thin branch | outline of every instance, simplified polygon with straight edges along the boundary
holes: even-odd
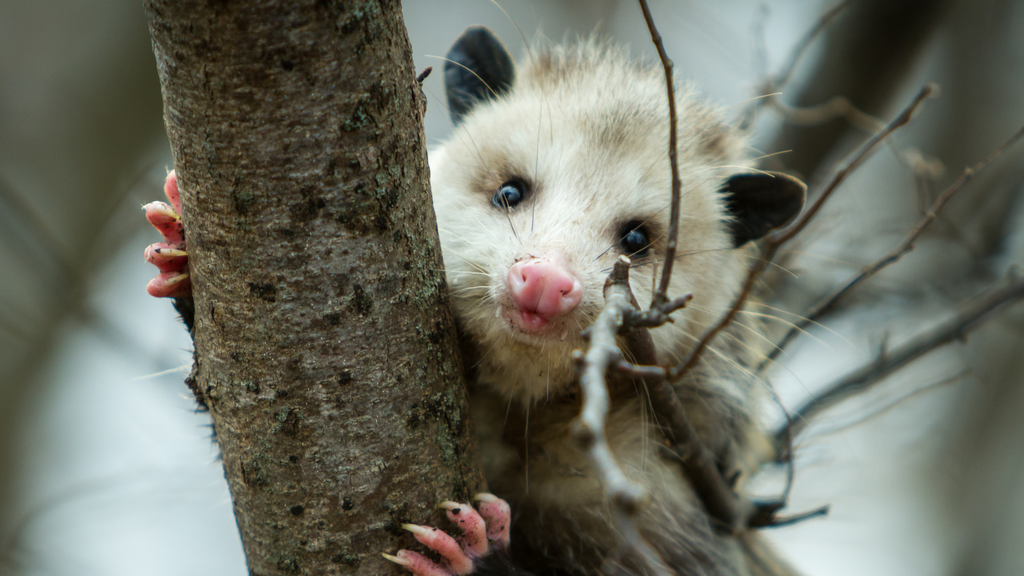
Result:
[[[1024,136],[1024,126],[1000,146],[983,159],[974,165],[965,169],[962,175],[943,192],[939,195],[908,235],[891,251],[867,267],[841,287],[818,303],[799,321],[789,330],[758,368],[761,369],[769,362],[773,361],[792,340],[799,333],[832,309],[844,296],[883,269],[895,263],[912,250],[916,241],[923,233],[938,217],[941,211],[948,202],[965,184]]]
[[[689,294],[668,303],[660,309],[640,311],[628,284],[629,259],[621,255],[605,285],[606,306],[587,332],[591,344],[586,355],[577,351],[576,361],[583,365],[581,384],[584,405],[579,419],[574,423],[573,434],[585,449],[598,472],[607,497],[626,518],[633,514],[643,497],[641,488],[627,481],[607,445],[604,429],[610,399],[606,379],[607,370],[643,380],[656,418],[680,463],[685,476],[708,513],[710,519],[717,530],[731,535],[740,529],[774,526],[783,521],[775,513],[785,506],[789,487],[780,499],[764,502],[752,502],[739,496],[730,488],[718,469],[714,455],[703,446],[678,396],[669,381],[667,370],[658,365],[647,327],[659,326],[669,320],[665,314],[683,308],[693,297]],[[639,364],[627,362],[615,341],[616,334],[623,334],[627,345]],[[644,542],[631,543],[641,557],[648,557]],[[631,524],[619,527],[623,534],[635,534],[635,527]],[[792,468],[787,472],[791,483]]]
[[[606,306],[588,332],[591,344],[584,361],[584,373],[581,379],[585,403],[574,430],[578,440],[590,451],[592,461],[600,473],[608,498],[624,509],[637,506],[631,488],[622,484],[625,479],[611,455],[604,438],[604,423],[608,409],[608,395],[605,377],[609,368],[645,380],[655,414],[680,459],[684,474],[718,528],[731,534],[746,516],[743,504],[723,479],[715,463],[714,455],[701,444],[696,431],[687,416],[681,401],[667,380],[665,369],[656,365],[652,347],[642,346],[644,354],[637,360],[651,365],[636,365],[624,360],[615,340],[616,334],[628,329],[630,336],[645,341],[637,333],[649,334],[645,327],[663,324],[666,320],[661,310],[638,311],[629,285],[629,259],[621,255],[605,285]],[[675,310],[684,307],[692,296],[688,295],[665,305]]]
[[[937,87],[930,83],[922,88],[910,104],[892,121],[888,125],[865,142],[840,169],[836,171],[817,199],[792,225],[768,235],[764,241],[761,256],[749,270],[746,280],[740,292],[724,316],[705,334],[686,358],[678,365],[670,370],[670,380],[675,381],[687,374],[697,363],[710,342],[725,328],[729,325],[742,308],[751,294],[757,278],[781,246],[803,230],[818,213],[825,203],[852,172],[858,168],[871,152],[893,132],[908,123],[919,105],[936,91]]]
[[[899,348],[893,353],[881,354],[876,361],[862,367],[828,386],[822,394],[808,400],[795,411],[790,422],[774,435],[777,443],[789,435],[796,436],[802,431],[810,419],[843,399],[862,392],[893,372],[925,354],[951,341],[963,338],[999,308],[1013,301],[1024,298],[1024,279],[1013,278],[1005,286],[982,297],[939,328],[917,337]]]
[[[799,107],[786,104],[778,96],[782,93],[775,92],[759,100],[770,104],[782,114],[786,123],[795,126],[817,126],[838,118],[844,119],[848,124],[871,134],[885,127],[885,122],[858,108],[846,96],[835,96],[821,104]],[[927,158],[914,148],[901,149],[897,144],[890,140],[887,144],[898,161],[910,168],[918,176],[935,180],[944,172],[941,163],[933,158]]]
[[[667,96],[669,112],[669,148],[668,153],[671,171],[672,189],[670,221],[662,275],[659,287],[651,301],[651,309],[659,308],[668,301],[668,291],[677,244],[681,182],[678,165],[677,152],[677,115],[673,79],[673,63],[665,51],[662,38],[657,29],[646,0],[639,0],[644,17],[665,72]]]

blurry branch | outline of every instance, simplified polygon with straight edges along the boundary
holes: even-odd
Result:
[[[1024,278],[1011,278],[1004,287],[989,292],[939,328],[919,336],[891,353],[882,351],[874,362],[866,365],[826,387],[824,392],[810,399],[797,409],[789,423],[775,434],[775,439],[778,444],[788,435],[795,436],[802,431],[810,419],[841,400],[863,391],[898,369],[940,346],[957,339],[964,339],[969,331],[977,327],[995,311],[1004,305],[1024,297]],[[779,458],[789,456],[781,453]]]
[[[878,407],[871,407],[867,413],[848,421],[840,422],[826,428],[819,428],[815,430],[815,437],[819,437],[837,433],[862,424],[886,413],[912,399],[929,393],[961,381],[970,373],[970,369],[964,369],[948,377],[922,385]],[[780,452],[788,451],[792,455],[792,443],[790,440],[787,446],[781,447]],[[783,460],[788,463],[792,462],[791,457]]]
[[[774,95],[770,94],[756,101],[760,103],[769,103],[783,113],[787,123],[804,126],[815,126],[839,117],[845,118],[848,123],[865,131],[876,131],[884,127],[884,122],[873,116],[856,108],[848,99],[842,96],[836,96],[819,105],[804,107],[798,107],[787,105]]]
[[[797,44],[790,56],[788,62],[775,77],[769,79],[763,93],[770,93],[780,88],[788,83],[799,61],[810,46],[833,20],[851,4],[854,0],[843,0],[825,12]]]
[[[776,109],[784,115],[787,124],[795,126],[817,126],[838,118],[844,119],[848,124],[865,132],[875,132],[885,127],[884,121],[859,109],[845,96],[835,96],[821,104],[804,107],[789,106],[776,96],[771,94],[759,100],[769,102]],[[899,146],[894,140],[888,140],[887,144],[897,160],[909,168],[918,178],[935,180],[945,171],[942,163],[936,158],[926,156],[916,148]]]
[[[824,13],[797,44],[792,51],[788,60],[778,74],[769,77],[763,82],[758,91],[760,97],[754,100],[749,108],[744,114],[740,124],[741,128],[746,129],[752,124],[758,111],[769,103],[780,104],[777,97],[782,89],[790,80],[797,64],[810,46],[833,20],[851,4],[854,0],[843,0]]]
[[[820,56],[813,58],[791,58],[795,63],[789,83],[805,78],[798,86],[785,86],[783,99],[790,107],[801,108],[827,102],[839,94],[860,110],[872,116],[887,115],[883,113],[905,84],[909,68],[940,20],[946,0],[858,0],[842,4],[837,14],[823,16],[807,36],[810,40],[806,55],[820,45]],[[785,159],[787,171],[810,177],[828,166],[825,162],[832,157],[842,157],[846,153],[844,136],[851,132],[846,122],[831,122],[810,128],[787,123],[774,141],[764,147],[775,150],[794,150]],[[786,78],[783,70],[776,78]]]
[[[856,106],[851,99],[845,96],[833,96],[819,104],[799,106],[788,104],[782,101],[783,88],[790,80],[797,64],[810,46],[841,13],[853,4],[853,0],[846,0],[836,4],[821,16],[792,50],[786,65],[774,76],[768,76],[758,89],[758,93],[742,116],[740,123],[741,128],[749,129],[760,110],[766,106],[771,106],[782,114],[788,125],[801,127],[818,126],[839,118],[844,119],[848,124],[866,132],[877,132],[885,127],[884,121]],[[906,165],[917,175],[932,179],[937,178],[943,171],[941,163],[934,158],[927,158],[916,149],[901,149],[891,140],[887,143],[899,161]],[[762,45],[761,50],[766,52],[767,48]],[[783,149],[794,150],[791,146]]]
[[[696,365],[704,351],[715,337],[732,322],[734,318],[743,308],[750,296],[757,278],[774,256],[780,247],[804,229],[817,214],[825,203],[852,172],[857,169],[870,153],[894,131],[908,123],[919,105],[935,91],[936,87],[931,83],[922,88],[910,104],[892,121],[882,130],[866,141],[831,178],[825,186],[815,202],[790,226],[766,236],[762,247],[761,256],[749,270],[743,287],[725,315],[706,333],[683,361],[669,372],[670,380],[676,381],[684,376]]]
[[[32,337],[32,335],[27,328],[22,325],[24,322],[10,314],[4,309],[0,308],[0,329],[6,332],[11,336],[20,340],[26,340]]]
[[[846,294],[883,269],[897,262],[914,248],[914,243],[937,218],[948,201],[969,181],[978,173],[1024,136],[1024,126],[986,157],[973,166],[966,168],[961,176],[942,193],[935,200],[925,214],[907,236],[902,240],[898,246],[866,268],[837,290],[819,302],[800,320],[795,323],[758,368],[763,369],[766,364],[774,360],[793,339],[799,333],[832,309]]]
[[[78,284],[82,276],[82,269],[75,262],[70,251],[57,232],[51,225],[50,221],[41,214],[25,199],[23,194],[5,178],[0,174],[0,201],[9,207],[5,219],[21,223],[43,249],[44,253],[51,258],[61,274],[63,283],[72,284]],[[24,244],[25,240],[15,233],[11,238]],[[4,232],[10,232],[10,227],[4,226]],[[28,251],[17,251],[23,255]]]
[[[841,117],[850,125],[866,132],[876,132],[884,128],[886,122],[858,107],[846,96],[832,96],[819,104],[798,106],[785,103],[781,98],[784,86],[789,82],[797,64],[810,46],[841,13],[853,4],[853,0],[846,0],[836,4],[821,16],[792,50],[787,63],[776,76],[768,76],[758,89],[758,96],[753,99],[741,118],[740,125],[743,129],[748,129],[756,118],[758,112],[766,106],[771,106],[782,114],[787,125],[803,127],[818,126]],[[927,158],[916,149],[902,149],[892,139],[887,143],[898,160],[907,166],[918,176],[933,179],[938,178],[943,170],[941,163],[934,158]],[[766,48],[762,45],[761,50],[766,52]]]

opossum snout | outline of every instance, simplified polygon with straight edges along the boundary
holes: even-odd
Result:
[[[520,312],[521,327],[530,330],[538,330],[547,325],[549,320],[572,311],[581,302],[583,291],[580,281],[568,271],[564,265],[554,259],[529,257],[516,262],[510,269],[508,276],[508,282],[511,295]]]

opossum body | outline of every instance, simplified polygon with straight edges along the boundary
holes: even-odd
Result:
[[[456,126],[449,140],[429,154],[431,184],[446,270],[471,378],[471,401],[489,487],[513,506],[511,562],[507,559],[508,539],[490,538],[498,524],[508,527],[508,515],[485,514],[486,529],[472,507],[458,504],[457,522],[471,519],[475,528],[456,541],[435,529],[408,527],[418,539],[447,559],[443,567],[409,550],[392,557],[420,576],[451,574],[550,574],[643,573],[647,569],[620,551],[622,542],[594,471],[570,438],[569,427],[580,406],[570,351],[586,347],[581,335],[603,306],[602,285],[618,255],[631,257],[630,283],[642,308],[649,304],[665,250],[671,189],[667,152],[668,118],[663,69],[630,59],[624,50],[591,40],[571,46],[536,47],[526,63],[517,68],[500,42],[485,28],[471,28],[452,46],[445,72],[449,108]],[[679,118],[678,162],[683,181],[679,239],[669,295],[694,294],[693,305],[675,314],[675,323],[651,331],[661,362],[678,361],[738,293],[750,252],[744,245],[794,218],[804,203],[804,186],[787,176],[750,171],[742,135],[722,121],[717,112],[685,88],[675,95]],[[718,535],[647,413],[644,395],[632,388],[615,392],[605,434],[625,474],[646,487],[651,499],[636,521],[642,535],[663,560],[667,573],[721,575],[790,574],[753,533]],[[767,445],[754,419],[761,386],[746,368],[762,355],[759,337],[738,328],[718,339],[713,355],[676,388],[705,445],[717,455],[720,469],[740,487],[765,455]],[[147,207],[147,217],[164,232],[168,245],[154,245],[146,254],[163,272],[148,287],[154,296],[188,293],[187,264],[170,209],[157,202]],[[172,172],[166,190],[172,202],[177,190]],[[478,548],[482,529],[493,542]]]
[[[630,59],[624,50],[592,40],[570,46],[536,47],[524,66],[516,67],[498,40],[485,28],[471,28],[453,45],[445,71],[449,108],[456,126],[449,140],[429,153],[434,204],[455,313],[473,368],[471,397],[489,488],[513,505],[513,558],[536,573],[597,573],[601,570],[639,572],[635,559],[614,557],[621,541],[594,471],[571,439],[568,428],[579,409],[571,350],[586,347],[581,334],[603,307],[602,287],[615,259],[623,254],[632,258],[631,287],[642,308],[649,304],[665,250],[672,182],[667,157],[668,113],[663,68]],[[751,251],[744,245],[794,217],[803,205],[805,186],[789,177],[750,171],[742,136],[686,88],[676,95],[679,118],[678,162],[683,181],[679,239],[670,295],[694,294],[693,305],[677,314],[675,323],[651,331],[661,361],[678,361],[730,304],[743,280]],[[632,389],[615,397],[607,425],[608,441],[628,476],[646,486],[652,498],[637,522],[642,533],[672,572],[680,574],[788,574],[753,534],[717,536],[673,458],[662,453],[663,438],[651,423],[641,394]],[[714,451],[726,476],[746,479],[765,454],[765,444],[754,418],[761,386],[746,369],[760,354],[757,335],[734,331],[715,344],[724,359],[706,363],[677,389],[706,446]]]

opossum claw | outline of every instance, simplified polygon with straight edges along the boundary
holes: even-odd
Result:
[[[401,526],[411,532],[418,541],[442,556],[446,562],[441,565],[418,553],[401,549],[395,556],[384,554],[385,558],[403,566],[417,576],[465,576],[474,572],[481,560],[495,551],[506,552],[509,544],[510,509],[506,502],[490,494],[478,494],[475,499],[481,503],[479,512],[470,505],[449,501],[441,503],[439,507],[445,509],[449,520],[461,528],[464,534],[457,540],[438,528],[408,524]]]
[[[510,532],[511,516],[509,503],[489,493],[479,493],[473,499],[479,503],[477,507],[480,515],[486,520],[487,538],[497,549],[505,551],[510,547]]]

